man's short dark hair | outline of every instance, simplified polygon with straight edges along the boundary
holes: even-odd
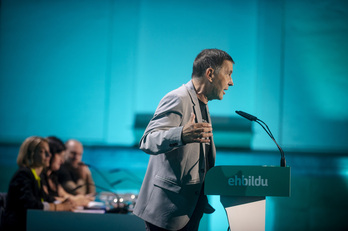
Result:
[[[197,56],[194,61],[193,66],[192,77],[199,77],[203,76],[207,68],[212,68],[217,72],[219,71],[222,65],[225,60],[231,61],[233,64],[234,62],[231,56],[224,51],[217,49],[203,49]]]

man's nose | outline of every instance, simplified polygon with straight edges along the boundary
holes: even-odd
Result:
[[[233,86],[234,84],[232,78],[230,78],[230,81],[228,83],[229,86]]]

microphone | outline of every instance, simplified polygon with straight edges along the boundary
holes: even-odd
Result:
[[[256,121],[257,119],[258,118],[254,116],[242,111],[235,111],[237,114],[251,121]]]
[[[71,190],[69,191],[74,192],[78,189],[82,187],[86,186],[90,185],[88,186],[93,186],[97,188],[101,189],[105,191],[111,192],[116,196],[118,197],[116,193],[111,191],[109,191],[111,190],[101,186],[99,186],[95,184],[86,183],[86,184],[79,185],[74,188]]]
[[[124,213],[122,212],[117,212],[119,211],[121,207],[120,203],[122,199],[118,194],[114,192],[109,189],[93,184],[88,184],[88,183],[84,185],[80,185],[73,189],[73,191],[77,190],[77,189],[82,187],[86,185],[90,185],[102,190],[109,192],[111,192],[116,198],[116,200],[117,208],[110,209],[108,212],[117,213]],[[93,168],[103,179],[111,188],[114,188],[114,185],[121,183],[121,181],[117,183],[111,183],[99,169],[92,165],[84,163],[85,162],[80,162],[79,165],[82,166],[86,166],[90,168]]]
[[[81,166],[86,166],[90,168],[93,168],[103,179],[110,187],[114,187],[113,186],[111,183],[103,173],[102,175],[102,172],[97,168],[92,165],[81,162],[77,164]]]
[[[118,180],[110,184],[114,185],[112,186],[117,185],[123,182],[125,180],[122,179],[120,180]]]
[[[284,153],[281,147],[279,146],[270,130],[267,125],[266,123],[254,116],[242,111],[235,111],[237,114],[251,121],[255,121],[256,122],[262,127],[275,143],[277,146],[281,154],[280,166],[282,167],[286,167],[286,162]],[[263,126],[264,125],[266,126]]]
[[[118,181],[112,183],[112,185],[114,185],[120,183],[125,180],[129,180],[134,182],[136,183],[140,183],[141,185],[142,181],[137,175],[136,175],[130,171],[126,169],[118,168],[116,168],[111,170],[108,172],[113,173],[117,173],[123,171],[128,174],[131,178],[123,178],[122,180],[118,180]]]
[[[123,199],[120,195],[115,192],[110,190],[110,189],[94,184],[90,184],[88,183],[86,184],[78,185],[78,186],[71,190],[71,192],[73,192],[82,187],[87,186],[85,185],[90,185],[102,190],[107,191],[105,192],[110,193],[117,198],[112,200],[114,203],[115,201],[117,206],[115,207],[113,206],[112,208],[106,207],[109,208],[105,211],[108,213],[120,213],[124,214],[129,212],[128,204],[127,206],[124,202],[123,204]],[[110,200],[109,198],[108,200]],[[110,205],[110,202],[109,203]]]
[[[126,177],[128,178],[122,178],[111,183],[112,187],[113,186],[117,185],[125,181],[129,181],[133,182],[138,185],[140,183],[142,183],[137,180],[135,180],[131,178]]]

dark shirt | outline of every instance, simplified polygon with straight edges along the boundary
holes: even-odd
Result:
[[[3,223],[4,227],[3,226],[4,230],[26,230],[26,215],[28,209],[43,209],[43,204],[42,200],[49,202],[54,202],[53,198],[47,196],[42,189],[42,187],[39,187],[38,182],[32,172],[30,168],[25,167],[21,167],[16,171],[11,180],[9,186],[7,194],[6,206],[5,211]]]
[[[79,179],[81,178],[81,177],[77,169],[73,167],[70,163],[66,162],[62,164],[58,172],[58,181],[68,193],[73,194],[77,194],[75,193],[77,192],[73,191],[65,186],[68,181],[72,181],[77,184]]]
[[[77,168],[74,167],[68,162],[63,163],[58,171],[58,180],[59,184],[63,187],[65,191],[69,193],[74,195],[78,194],[77,188],[78,189],[84,187],[83,194],[88,194],[95,193],[95,185],[92,176],[88,174],[85,178],[81,175],[81,166],[84,167],[88,168],[89,167],[82,162],[80,163],[81,165]],[[80,184],[73,189],[69,188],[66,183],[70,181],[72,181],[76,184]]]
[[[194,219],[197,223],[198,224],[204,212],[207,212],[205,208],[209,207],[208,200],[206,195],[204,195],[204,182],[203,184],[200,192],[200,196],[193,214],[190,220]],[[205,149],[205,153],[206,173],[212,166],[213,168],[212,159],[212,151],[211,138],[208,139],[210,139],[210,143],[204,144],[202,145]],[[202,118],[203,122],[210,123],[212,122],[208,120],[208,115],[207,106],[206,104],[199,100],[200,108],[202,114]],[[201,151],[202,153],[202,148]]]
[[[52,197],[59,197],[58,190],[59,183],[58,182],[58,174],[57,172],[53,172],[48,176],[46,172],[44,172],[41,175],[42,184],[46,186],[48,191],[48,195]],[[55,186],[53,189],[49,183],[49,179],[51,179],[51,180]]]
[[[205,154],[206,160],[205,158],[206,164],[206,171],[208,171],[212,166],[212,156],[211,143],[211,139],[209,138],[210,139],[210,143],[203,145],[204,146],[206,155]],[[200,100],[199,101],[200,107],[202,115],[203,122],[210,123],[212,122],[208,121],[208,114],[206,106],[207,105]]]

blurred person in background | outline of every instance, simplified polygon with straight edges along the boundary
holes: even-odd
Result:
[[[90,201],[94,201],[94,197],[90,195],[82,195],[84,194],[73,195],[66,192],[62,186],[58,181],[58,172],[60,168],[63,163],[65,156],[66,147],[62,140],[54,136],[50,136],[46,138],[48,140],[51,157],[48,168],[44,169],[42,174],[43,186],[44,191],[50,196],[54,198],[59,201],[63,201],[69,198],[78,206],[88,206]]]
[[[48,140],[38,136],[32,136],[25,139],[23,143],[21,144],[17,158],[17,164],[19,168],[14,174],[10,181],[7,196],[3,225],[4,230],[26,230],[26,218],[28,209],[35,209],[51,211],[72,211],[75,207],[74,203],[69,199],[57,204],[54,203],[54,198],[50,197],[44,192],[40,176],[44,168],[49,165],[51,154],[50,155]]]
[[[94,181],[90,170],[88,166],[82,162],[83,146],[80,141],[73,139],[69,139],[65,144],[66,148],[65,161],[61,166],[58,172],[58,181],[63,187],[65,191],[71,194],[76,195],[80,194],[85,195],[89,194],[91,195],[95,195],[96,189]]]

